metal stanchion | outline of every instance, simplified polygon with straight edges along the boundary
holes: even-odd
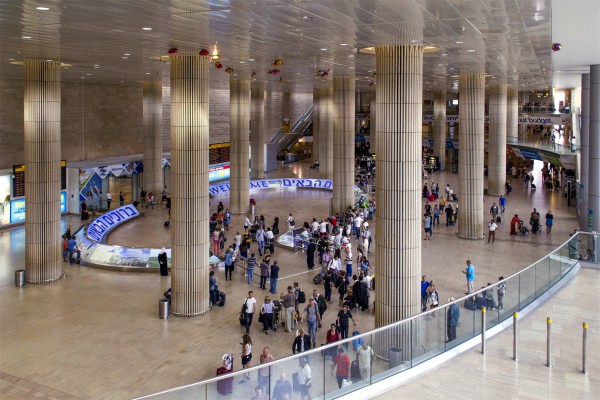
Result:
[[[582,325],[583,329],[583,333],[582,350],[582,372],[583,374],[587,374],[587,334],[588,324],[584,321]]]
[[[550,368],[552,367],[551,360],[551,331],[552,319],[549,317],[547,317],[547,361],[546,366]]]
[[[518,318],[518,313],[514,311],[513,316],[513,360],[517,362],[517,338]]]
[[[482,327],[481,340],[481,353],[485,355],[486,353],[485,349],[486,333],[486,307],[482,307],[481,320]]]

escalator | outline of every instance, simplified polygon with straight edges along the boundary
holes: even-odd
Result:
[[[308,133],[312,131],[312,108],[311,108],[303,114],[295,121],[290,130],[290,132],[285,133],[281,127],[273,136],[268,143],[276,145],[277,150],[290,149],[303,137]]]

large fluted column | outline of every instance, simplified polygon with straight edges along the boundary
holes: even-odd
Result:
[[[483,239],[483,189],[484,167],[484,124],[485,94],[485,79],[483,73],[464,73],[459,75],[459,92],[460,100],[459,123],[459,187],[458,191],[459,201],[458,228],[458,236],[465,239]]]
[[[333,172],[334,176],[333,187],[332,212],[342,214],[350,205],[354,205],[355,148],[355,83],[354,76],[333,77]]]
[[[527,136],[527,125],[528,124],[524,123],[518,125],[518,135],[519,139],[525,139]],[[525,91],[521,92],[521,103],[524,107],[529,101],[529,91]],[[523,112],[523,116],[527,116],[527,112]]]
[[[445,170],[446,160],[446,128],[447,124],[446,119],[446,90],[434,92],[434,155],[439,156],[440,169],[441,171]]]
[[[376,225],[376,279],[378,287],[376,295],[375,315],[376,327],[381,327],[414,315],[420,312],[421,238],[421,202],[422,88],[423,47],[418,46],[376,46],[377,90],[377,153],[376,198],[377,202]]]
[[[580,158],[580,183],[578,201],[578,219],[580,230],[588,231],[588,203],[589,181],[589,149],[590,97],[590,74],[582,74],[581,109],[581,118],[580,141],[581,145]]]
[[[377,132],[376,128],[377,116],[377,101],[376,90],[370,91],[369,114],[370,120],[369,124],[370,130],[370,149],[371,153],[375,153],[376,149]]]
[[[148,192],[152,192],[156,195],[160,194],[163,187],[162,158],[162,85],[161,81],[145,81],[143,84],[143,113],[144,135],[144,159],[143,188]]]
[[[232,79],[230,82],[230,125],[231,145],[230,160],[231,166],[230,189],[230,209],[232,213],[239,214],[245,214],[247,210],[249,198],[249,133],[250,111],[250,80]]]
[[[489,92],[489,137],[488,160],[488,191],[489,195],[498,196],[505,192],[504,187],[506,180],[506,136],[507,114],[507,84],[497,84],[491,86]]]
[[[192,316],[208,311],[209,306],[208,286],[209,282],[209,213],[208,182],[209,146],[209,69],[210,57],[177,55],[170,57],[171,83],[171,140],[172,144],[171,157],[171,184],[172,188],[171,231],[172,291],[171,310],[175,315]]]
[[[588,213],[592,212],[589,218],[592,226],[590,230],[596,231],[600,230],[600,174],[597,172],[600,171],[600,65],[590,65],[590,98],[589,103],[590,107],[589,120],[589,171],[593,172],[588,175],[588,184],[589,188],[588,195]]]
[[[265,154],[264,147],[265,143],[264,136],[264,82],[256,82],[254,87],[251,90],[251,160],[251,175],[252,179],[261,179],[265,177],[264,170],[264,162]]]
[[[313,96],[312,129],[313,134],[312,151],[312,158],[311,162],[314,160],[319,160],[320,152],[320,102],[319,104],[320,98],[321,88],[314,86],[313,89]]]
[[[25,274],[26,281],[32,283],[43,283],[57,280],[62,277],[61,221],[60,204],[61,174],[60,170],[61,152],[61,62],[24,61],[24,152],[26,168],[25,188],[26,202],[25,249],[26,249]]]
[[[323,179],[333,179],[333,149],[334,145],[333,124],[333,92],[332,87],[325,87],[321,89],[319,103],[319,152],[320,174]]]
[[[518,128],[519,124],[518,119],[519,119],[518,108],[518,88],[516,84],[513,86],[509,86],[507,90],[507,107],[506,130],[506,137],[507,143],[515,143],[518,139]]]

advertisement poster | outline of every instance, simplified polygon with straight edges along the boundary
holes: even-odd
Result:
[[[10,223],[16,223],[25,222],[26,216],[26,200],[27,199],[23,198],[10,201]],[[60,194],[60,214],[66,213],[67,209],[67,193],[63,190]]]
[[[88,208],[94,206],[92,207],[100,208],[102,193],[102,180],[100,176],[91,169],[86,170],[80,170],[80,194],[79,198],[80,202],[86,200]]]
[[[4,175],[0,177],[0,224],[10,224],[10,175]]]

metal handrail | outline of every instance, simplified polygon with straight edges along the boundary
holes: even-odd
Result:
[[[285,133],[283,132],[283,128],[280,128],[272,137],[269,141],[269,143],[275,143],[279,142],[282,135],[287,135],[296,131],[297,130],[299,125],[307,120],[309,116],[312,117],[312,111],[313,111],[312,107],[311,107],[297,119],[291,127],[290,132],[291,133]]]
[[[260,364],[250,368],[228,373],[226,378],[230,378],[242,375],[246,375],[252,372],[265,368],[270,368],[275,365],[319,353],[330,348],[340,346],[362,338],[366,338],[375,334],[380,333],[405,324],[435,312],[440,312],[441,307],[435,309],[431,309],[394,323],[345,339],[297,354],[284,357],[280,359],[264,364]],[[552,251],[523,269],[513,274],[502,280],[498,281],[492,286],[483,288],[443,305],[443,308],[466,300],[497,286],[499,284],[510,280],[520,275],[533,268],[539,263],[554,255],[556,251],[562,248],[571,241],[578,238],[580,234],[587,235],[598,236],[598,234],[578,231],[566,241]],[[202,381],[169,389],[149,395],[137,398],[134,400],[149,399],[155,397],[198,386],[206,386],[225,378],[223,375]],[[449,350],[445,350],[441,353],[444,353]]]

